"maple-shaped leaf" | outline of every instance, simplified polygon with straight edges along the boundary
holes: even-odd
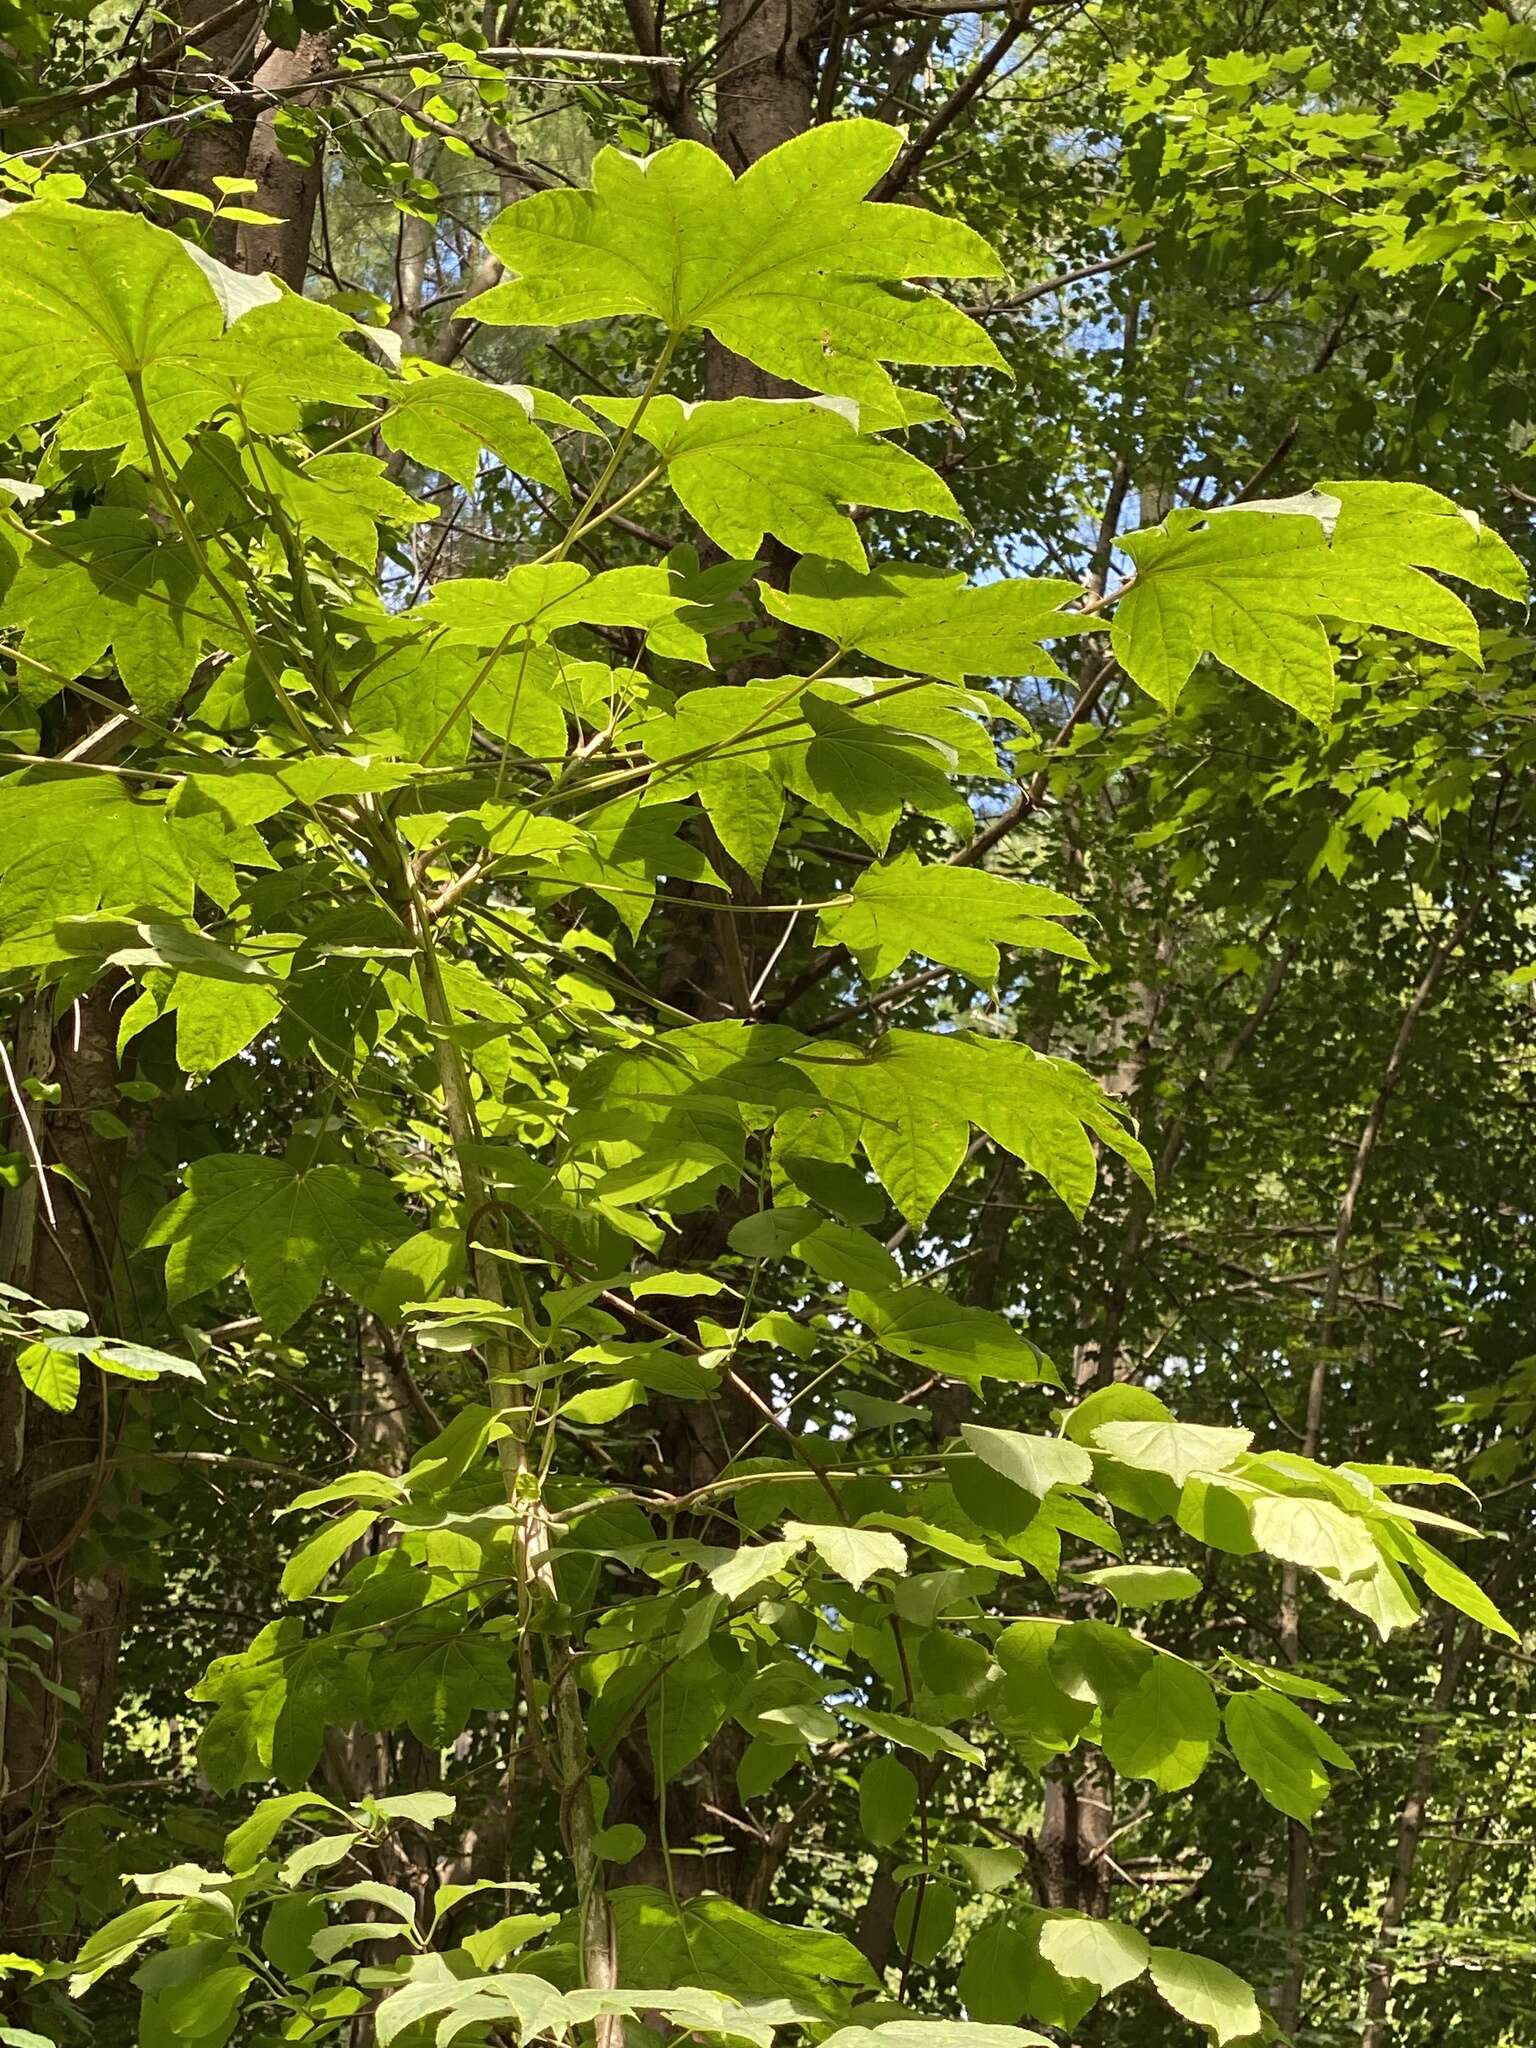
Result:
[[[1343,609],[1339,615],[1436,639],[1478,658],[1477,634],[1464,605],[1423,571],[1447,574],[1521,604],[1527,599],[1528,581],[1524,568],[1509,546],[1474,514],[1422,485],[1391,482],[1328,482],[1317,493],[1339,504],[1331,541],[1337,600],[1347,605],[1351,586],[1358,584],[1357,609]]]
[[[904,805],[945,821],[960,833],[970,828],[970,811],[951,777],[956,758],[944,743],[923,732],[904,729],[893,719],[865,714],[854,694],[836,699],[831,689],[819,686],[801,699],[801,714],[813,735],[807,742],[784,746],[781,755],[786,786],[883,853]]]
[[[243,1652],[216,1659],[188,1696],[217,1709],[204,1727],[198,1745],[198,1762],[218,1791],[229,1791],[242,1784],[276,1778],[290,1786],[303,1786],[318,1762],[325,1730],[334,1717],[355,1718],[362,1708],[361,1661],[349,1658],[349,1645],[305,1634],[302,1620],[293,1615],[267,1624]]]
[[[569,738],[561,684],[562,663],[556,651],[528,640],[513,642],[505,652],[483,655],[469,645],[438,636],[407,639],[393,652],[369,664],[349,706],[355,729],[391,746],[397,743],[409,757],[439,766],[466,758],[474,724],[496,735],[530,758],[548,761],[564,758]]]
[[[502,578],[466,577],[445,579],[421,607],[370,621],[369,634],[378,651],[365,660],[350,708],[357,729],[372,736],[400,741],[413,758],[435,763],[464,759],[474,722],[538,759],[565,756],[567,716],[607,718],[608,694],[634,671],[617,671],[576,659],[550,644],[556,632],[585,625],[629,626],[643,633],[652,651],[689,662],[707,659],[706,643],[690,621],[695,608],[665,565],[633,566],[593,575],[576,563],[520,565]]]
[[[236,415],[248,431],[265,435],[290,434],[300,426],[306,406],[361,407],[392,388],[389,376],[361,350],[363,331],[345,315],[284,290],[279,296],[241,311],[223,335],[194,332],[164,347],[143,374],[144,398],[159,438],[174,444],[215,415]],[[122,447],[129,461],[144,458],[143,418],[127,380],[105,379],[59,425],[62,444],[80,448]]]
[[[981,237],[964,225],[923,209],[864,201],[902,146],[900,130],[857,118],[817,127],[769,152],[736,180],[715,150],[683,140],[641,160],[604,148],[593,165],[591,189],[540,192],[506,209],[486,235],[509,276],[474,302],[474,317],[483,322],[542,328],[619,315],[642,315],[663,323],[672,336],[703,329],[736,354],[806,388],[873,402],[884,410],[867,425],[901,424],[904,412],[883,363],[1007,365],[984,330],[957,309],[909,279],[998,276],[1002,265]]]
[[[747,1132],[773,1123],[776,1112],[794,1102],[815,1103],[815,1088],[782,1057],[804,1043],[798,1034],[782,1026],[721,1024],[691,1026],[665,1034],[652,1050],[602,1055],[587,1066],[572,1087],[575,1115],[566,1121],[565,1134],[572,1159],[595,1156],[605,1165],[641,1178],[653,1175],[656,1186],[677,1187],[704,1179],[738,1178],[745,1167]]]
[[[823,939],[849,947],[868,979],[888,977],[911,952],[955,968],[988,986],[995,981],[999,966],[998,942],[1033,947],[1087,962],[1092,958],[1083,943],[1054,919],[1081,914],[1078,906],[1055,890],[970,868],[921,863],[909,850],[888,863],[866,869],[855,882],[850,900],[821,913],[820,928]]]
[[[199,587],[199,566],[185,543],[140,513],[124,507],[98,506],[83,517],[36,533],[0,609],[0,624],[21,627],[18,683],[25,699],[39,704],[98,662],[111,645],[125,685],[137,706],[161,718],[174,708],[189,685],[206,635],[228,629],[214,616],[212,592]]]
[[[263,935],[260,948],[272,961],[228,949],[191,927],[100,916],[59,920],[54,933],[62,949],[96,959],[98,973],[109,967],[125,968],[143,980],[142,993],[122,1010],[118,1025],[117,1052],[162,1015],[176,1017],[176,1062],[185,1073],[207,1074],[240,1052],[281,1014],[280,978],[296,940]]]
[[[938,819],[967,836],[975,820],[954,780],[956,770],[995,773],[996,750],[975,716],[983,701],[977,693],[938,686],[891,685],[878,681],[784,677],[702,689],[682,697],[671,716],[652,716],[632,729],[657,764],[652,801],[696,789],[725,848],[752,873],[759,876],[776,840],[787,788],[883,853],[904,807]]]
[[[409,359],[410,375],[391,390],[389,407],[380,430],[385,443],[423,465],[447,475],[467,490],[474,488],[485,449],[512,471],[545,483],[558,492],[565,491],[565,475],[549,438],[533,423],[536,400],[528,387],[495,384]]]
[[[793,1064],[813,1079],[827,1102],[858,1117],[859,1141],[882,1185],[908,1221],[921,1225],[962,1164],[973,1125],[1043,1176],[1080,1217],[1094,1190],[1097,1168],[1093,1137],[1117,1152],[1148,1183],[1152,1170],[1145,1151],[1123,1121],[1123,1112],[1084,1070],[1065,1060],[1038,1054],[1022,1043],[965,1033],[928,1034],[894,1029],[867,1052],[832,1043],[793,1055]]]
[[[408,1982],[385,1998],[378,2009],[376,2036],[380,2048],[390,2048],[408,2028],[412,2038],[425,2038],[429,2031],[441,2032],[444,2042],[493,2025],[498,2033],[532,2039],[563,2030],[573,2017],[567,2000],[543,1979],[519,1971],[459,1978],[445,1969],[443,1974]],[[595,2001],[605,2013],[626,2008],[624,1993],[597,1994]],[[469,1936],[465,1944],[467,1954],[496,1935],[494,1927],[489,1935]],[[518,1936],[521,1941],[540,1929],[537,1925]],[[436,2020],[444,2015],[435,2031],[422,2023]],[[323,1943],[319,1953],[332,1953]],[[664,2009],[667,1995],[659,1994]]]
[[[770,533],[797,553],[824,556],[864,569],[867,558],[855,524],[838,507],[855,504],[961,520],[961,512],[947,486],[928,466],[892,443],[860,434],[857,408],[846,401],[738,399],[690,405],[672,396],[653,398],[641,415],[639,400],[588,398],[586,404],[622,426],[638,420],[633,431],[664,457],[670,486],[690,516],[728,555],[745,561],[755,556]]]
[[[1364,483],[1277,502],[1209,512],[1176,509],[1157,527],[1128,537],[1123,543],[1137,570],[1115,610],[1111,643],[1126,673],[1170,709],[1203,654],[1213,658],[1322,727],[1332,713],[1335,659],[1324,622],[1329,618],[1388,628],[1451,647],[1481,665],[1478,623],[1462,601],[1425,571],[1436,569],[1508,596],[1523,596],[1524,576],[1507,547],[1448,501],[1420,486]]]
[[[235,892],[232,861],[251,859],[255,865],[271,864],[260,838],[211,809],[203,816],[174,816],[162,801],[135,794],[134,785],[100,774],[43,772],[9,779],[0,787],[0,963],[7,967],[44,964],[67,956],[70,950],[55,933],[59,921],[106,909],[139,909],[181,916],[191,912],[199,887],[226,908]]]
[[[1329,550],[1325,528],[1308,510],[1285,513],[1239,508],[1216,513],[1175,510],[1158,527],[1127,537],[1122,543],[1135,565],[1137,576],[1115,609],[1111,645],[1127,674],[1170,709],[1202,656],[1209,655],[1322,726],[1332,713],[1335,670],[1332,650],[1320,615],[1332,609],[1328,601]]]
[[[377,1173],[331,1164],[301,1170],[289,1161],[254,1155],[213,1155],[194,1162],[185,1172],[185,1192],[160,1210],[144,1239],[146,1246],[165,1246],[167,1298],[173,1304],[211,1288],[243,1267],[253,1305],[272,1334],[279,1335],[314,1301],[328,1275],[356,1298],[368,1299],[390,1255],[410,1232],[387,1179]]]
[[[370,1714],[378,1726],[406,1725],[429,1749],[441,1749],[461,1734],[472,1712],[499,1708],[510,1694],[512,1681],[509,1667],[513,1649],[511,1642],[462,1632],[449,1625],[427,1637],[374,1654],[369,1665]]]
[[[201,805],[214,804],[232,823],[244,825],[260,823],[291,806],[311,807],[327,799],[396,790],[411,779],[412,770],[402,763],[365,756],[316,752],[260,761],[215,759],[189,773],[171,802],[172,809],[195,813]]]
[[[564,850],[543,868],[538,887],[545,900],[553,900],[571,886],[581,883],[612,906],[633,936],[637,936],[654,903],[657,883],[663,877],[725,887],[703,852],[678,835],[689,814],[683,805],[654,805],[639,809],[637,797],[618,799],[591,814],[587,821],[589,840]]]
[[[632,731],[658,766],[650,787],[662,801],[696,791],[725,850],[758,882],[777,843],[784,810],[785,790],[783,767],[774,747],[799,726],[796,712],[801,678],[773,681],[750,680],[735,686],[711,686],[688,692],[668,715],[651,717]]]
[[[419,624],[454,641],[487,649],[508,644],[516,637],[543,641],[567,626],[590,625],[633,628],[644,633],[652,650],[667,657],[708,663],[705,643],[684,616],[694,609],[680,578],[665,564],[623,567],[594,574],[569,561],[523,565],[500,579],[470,577],[447,579],[435,586],[427,605],[404,617],[404,625]]]
[[[841,652],[857,649],[892,667],[958,682],[969,676],[1060,676],[1064,671],[1044,649],[1043,642],[1081,631],[1085,622],[1062,611],[1064,604],[1083,595],[1081,586],[1062,579],[1016,579],[969,586],[964,576],[907,564],[880,564],[866,576],[836,565],[807,562],[797,566],[788,592],[760,584],[761,602],[774,617],[835,642]]]
[[[6,376],[0,400],[0,435],[63,411],[105,380],[116,387],[169,355],[214,341],[224,328],[223,310],[208,277],[180,238],[133,214],[38,201],[12,207],[0,219],[0,273],[6,291]]]
[[[165,1014],[176,1018],[176,1061],[184,1073],[208,1074],[243,1050],[279,1016],[281,999],[263,984],[245,985],[196,974],[151,976],[143,993],[123,1011],[117,1041],[119,1055],[136,1034]]]

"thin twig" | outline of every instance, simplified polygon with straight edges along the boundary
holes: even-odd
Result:
[[[0,1061],[9,1095],[15,1108],[23,1142],[32,1162],[41,1201],[51,1230],[58,1231],[58,1219],[54,1208],[41,1149],[29,1115],[26,1102],[18,1083],[4,1038],[0,1035]]]
[[[978,311],[978,317],[983,319],[1015,312],[1038,300],[1096,276],[1113,272],[1151,252],[1157,246],[1154,238],[1042,281]]]
[[[1025,0],[1017,12],[912,143],[901,154],[871,196],[880,201],[890,201],[905,188],[934,147],[985,86],[1028,25],[1032,11],[1032,0]]]

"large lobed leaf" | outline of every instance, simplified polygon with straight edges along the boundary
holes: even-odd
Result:
[[[186,1191],[160,1211],[145,1238],[146,1245],[167,1247],[166,1284],[172,1304],[204,1291],[243,1268],[254,1305],[273,1334],[282,1334],[315,1299],[327,1274],[360,1298],[369,1297],[388,1259],[408,1232],[383,1175],[333,1164],[301,1168],[288,1161],[247,1155],[224,1155],[198,1160],[186,1171]]]
[[[590,189],[538,193],[506,210],[487,234],[509,277],[474,301],[478,321],[547,328],[620,314],[660,321],[674,337],[698,329],[776,376],[883,408],[868,425],[899,424],[903,413],[884,363],[1007,365],[985,332],[957,309],[907,279],[998,276],[1001,263],[975,231],[930,211],[864,201],[902,146],[899,130],[861,118],[815,128],[766,155],[736,180],[716,152],[691,141],[679,141],[642,160],[605,148],[595,160]]]
[[[661,455],[672,490],[699,527],[729,555],[751,559],[769,533],[797,553],[824,556],[864,570],[868,561],[857,527],[839,506],[865,505],[959,520],[962,515],[947,485],[926,465],[889,442],[859,433],[858,406],[844,401],[739,399],[691,405],[664,395],[642,408],[639,400],[588,397],[588,406],[631,430]]]
[[[1336,668],[1325,620],[1377,625],[1450,647],[1481,665],[1478,623],[1463,602],[1425,571],[1437,570],[1518,601],[1525,595],[1525,575],[1508,547],[1472,517],[1422,485],[1347,482],[1289,501],[1210,512],[1175,510],[1159,525],[1123,542],[1137,572],[1115,607],[1112,635],[1115,653],[1128,674],[1170,708],[1203,655],[1209,655],[1322,726],[1332,711]]]

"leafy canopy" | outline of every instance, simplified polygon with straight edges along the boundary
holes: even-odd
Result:
[[[644,389],[569,404],[385,359],[344,315],[232,277],[145,221],[38,199],[0,218],[0,299],[14,351],[2,423],[40,431],[36,489],[8,511],[2,611],[27,738],[0,804],[0,962],[18,994],[128,999],[113,1030],[155,1100],[210,1105],[166,1123],[130,1264],[165,1346],[251,1316],[259,1354],[294,1367],[338,1315],[399,1372],[423,1425],[413,1455],[304,1488],[277,1613],[200,1682],[199,1766],[220,1797],[257,1796],[219,1851],[134,1880],[143,1898],[86,1938],[72,1962],[72,1996],[133,1961],[144,2039],[214,2040],[272,2008],[299,2034],[371,2015],[380,2041],[569,2038],[621,2015],[734,2041],[827,2027],[843,2048],[1024,2048],[1138,1982],[1219,2043],[1259,2031],[1257,2000],[1230,1971],[1115,1922],[982,1901],[1016,1866],[929,1827],[939,1771],[977,1788],[1000,1758],[1037,1773],[1086,1744],[1166,1798],[1236,1773],[1282,1815],[1310,1821],[1349,1755],[1262,1667],[1189,1663],[1132,1620],[1193,1597],[1212,1558],[1263,1558],[1390,1637],[1432,1593],[1497,1628],[1498,1609],[1395,1501],[1389,1475],[1265,1449],[1244,1428],[1179,1420],[1151,1393],[1112,1386],[1066,1407],[1056,1366],[1020,1326],[930,1266],[923,1232],[975,1150],[990,1144],[1081,1219],[1108,1154],[1153,1194],[1152,1160],[1126,1106],[1083,1067],[1000,1031],[890,1024],[879,985],[910,960],[990,986],[1015,948],[1092,976],[1069,896],[983,865],[972,797],[997,790],[1012,711],[970,679],[1048,676],[1107,612],[1117,661],[1167,707],[1207,655],[1322,723],[1332,702],[1332,622],[1411,634],[1478,658],[1477,623],[1439,574],[1516,598],[1522,585],[1504,546],[1418,486],[1336,484],[1308,502],[1177,513],[1127,543],[1135,575],[1102,599],[1061,578],[984,580],[873,556],[860,508],[955,520],[948,485],[886,434],[932,413],[896,393],[887,364],[1000,366],[987,334],[926,281],[999,274],[981,238],[937,213],[868,201],[902,138],[858,119],[789,142],[737,179],[700,144],[597,158],[590,188],[541,192],[508,208],[488,237],[508,272],[474,316],[530,329],[632,316],[665,331]],[[829,1748],[858,1762],[861,1826],[889,1863],[909,1964],[946,1955],[966,1905],[965,2023],[894,2019],[866,1957],[843,1935],[674,1879],[667,1831],[707,1758],[736,1826]],[[509,1736],[548,1793],[540,1911],[440,1923],[479,1886],[389,1884],[398,1830],[444,1825],[455,1802],[442,1785],[339,1802],[314,1787],[329,1747],[350,1730],[417,1745],[435,1780]],[[553,491],[593,417],[613,427],[595,487],[507,574],[421,576],[410,536],[435,520],[430,475],[471,488],[490,459]],[[28,1399],[61,1410],[80,1397],[80,1361],[162,1391],[200,1368],[27,1302],[12,1317]],[[772,941],[810,909],[871,991],[803,1030],[766,1011]],[[729,561],[609,558],[592,537],[645,490],[666,490]],[[683,336],[701,333],[813,397],[697,403],[663,388]],[[121,722],[107,760],[42,745],[82,705]],[[715,1431],[726,1451],[700,1478],[654,1450]],[[977,1419],[907,1437],[935,1385]],[[832,1404],[810,1430],[783,1391],[801,1370]],[[805,556],[783,589],[754,558],[768,537]],[[660,1815],[663,1883],[645,1859]]]

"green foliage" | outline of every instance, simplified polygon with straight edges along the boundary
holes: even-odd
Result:
[[[822,912],[821,930],[828,939],[847,945],[870,981],[885,979],[913,953],[953,967],[986,985],[995,982],[999,966],[998,938],[1087,961],[1090,953],[1074,933],[1052,920],[1077,913],[1077,906],[1058,892],[971,869],[921,865],[909,852],[888,863],[865,871],[855,882],[850,903]]]
[[[0,813],[0,965],[28,1001],[115,1003],[110,1042],[175,1091],[122,1260],[153,1334],[204,1355],[249,1314],[254,1371],[287,1381],[345,1327],[396,1378],[419,1441],[302,1491],[276,1612],[200,1679],[198,1766],[221,1799],[268,1787],[207,1862],[136,1876],[142,1898],[44,1971],[77,1998],[131,1963],[143,2042],[373,2026],[380,2042],[618,2038],[606,2021],[768,2044],[792,2028],[849,2048],[1023,2048],[1117,1997],[1152,1998],[1221,2044],[1268,2024],[1240,1977],[1117,1919],[1022,1904],[1020,1851],[940,1833],[940,1788],[966,1787],[946,1826],[968,1835],[989,1772],[1064,1776],[1092,1754],[1163,1801],[1252,1796],[1305,1825],[1354,1765],[1314,1709],[1350,1704],[1321,1680],[1211,1653],[1179,1620],[1230,1570],[1318,1591],[1385,1643],[1417,1618],[1424,1589],[1483,1627],[1508,1629],[1496,1603],[1429,1541],[1464,1525],[1397,1502],[1391,1469],[1277,1449],[1233,1421],[1182,1421],[1150,1390],[1109,1385],[1070,1406],[1044,1342],[930,1256],[938,1216],[982,1150],[1080,1226],[1104,1183],[1140,1217],[1160,1192],[1134,1106],[1081,1063],[1028,1042],[1002,1005],[892,1025],[880,986],[911,960],[993,990],[1020,971],[1091,991],[1122,970],[1075,936],[1078,895],[973,862],[978,810],[1024,774],[1017,707],[970,682],[1061,678],[1108,616],[1114,658],[1170,714],[1225,701],[1229,668],[1328,732],[1343,657],[1356,695],[1361,628],[1479,664],[1494,636],[1438,575],[1519,601],[1524,581],[1504,544],[1426,487],[1345,482],[1301,500],[1176,510],[1125,543],[1133,573],[1102,596],[1067,578],[988,579],[887,559],[863,507],[956,521],[949,484],[888,435],[935,417],[884,366],[1001,367],[985,329],[922,280],[996,278],[1001,261],[942,212],[869,201],[903,138],[862,118],[813,129],[736,177],[701,143],[597,156],[589,182],[517,200],[487,233],[506,271],[473,317],[520,332],[632,317],[665,335],[631,392],[561,399],[388,357],[345,315],[239,279],[147,221],[36,198],[0,219],[0,297],[16,342],[0,423],[35,458],[36,488],[0,516],[15,563],[1,611],[24,730]],[[767,1847],[832,1787],[845,1794],[892,1894],[899,1986],[838,1928],[718,1889],[719,1823]],[[612,425],[593,482],[505,574],[423,574],[444,507],[428,474],[472,493],[493,463],[560,495],[595,416]],[[394,1884],[455,1809],[449,1779],[502,1783],[541,1775],[544,1832],[513,1878]],[[4,1320],[28,1400],[64,1412],[80,1398],[80,1360],[125,1378],[197,1378],[202,1368],[22,1298]],[[807,912],[869,989],[801,1029],[771,1012],[742,924],[793,933]],[[663,388],[702,336],[813,396],[692,401]],[[622,508],[654,488],[731,559],[629,558]],[[423,1785],[334,1798],[329,1757],[354,1739],[415,1746]],[[941,1979],[959,1957],[964,2022],[899,2018],[914,1971]],[[122,724],[101,760],[64,739],[80,705]],[[1399,812],[1368,784],[1350,825],[1374,846]],[[529,1883],[538,1909],[487,1920],[463,1901]],[[786,583],[754,558],[768,537],[803,556]]]
[[[1321,725],[1334,706],[1334,660],[1323,624],[1324,616],[1385,626],[1444,644],[1480,661],[1477,622],[1467,607],[1422,571],[1437,568],[1519,600],[1525,594],[1525,575],[1504,543],[1420,486],[1358,483],[1324,488],[1304,499],[1211,514],[1172,513],[1159,529],[1126,542],[1136,572],[1114,612],[1113,646],[1126,671],[1170,708],[1203,654],[1208,654]]]
[[[203,1158],[189,1169],[187,1191],[158,1216],[143,1242],[167,1247],[166,1294],[171,1305],[206,1291],[238,1269],[244,1270],[252,1301],[269,1329],[280,1335],[313,1302],[328,1272],[360,1299],[368,1296],[406,1231],[384,1178],[333,1164],[301,1169],[288,1161],[232,1156]]]
[[[735,181],[718,155],[696,142],[678,142],[641,163],[610,150],[599,154],[588,191],[541,193],[504,215],[487,238],[511,276],[479,301],[476,317],[520,325],[557,326],[609,315],[639,315],[663,324],[672,338],[698,329],[762,368],[813,389],[849,397],[876,410],[870,425],[897,424],[899,400],[883,364],[1004,364],[983,330],[931,292],[901,288],[909,278],[997,276],[1001,265],[981,238],[959,222],[915,209],[871,206],[863,197],[890,166],[901,143],[896,131],[877,122],[855,120],[812,131],[780,147]]]
[[[122,1379],[152,1382],[166,1375],[200,1383],[204,1377],[196,1363],[140,1343],[91,1333],[87,1316],[78,1309],[46,1307],[9,1283],[0,1289],[0,1336],[13,1351],[17,1374],[29,1393],[47,1407],[66,1414],[74,1408],[80,1393],[82,1363],[92,1364],[102,1372]]]
[[[859,434],[857,406],[814,401],[737,399],[694,406],[664,394],[652,400],[641,418],[642,400],[593,400],[594,408],[621,426],[629,426],[662,457],[669,485],[698,527],[730,556],[753,559],[769,533],[795,551],[867,568],[867,558],[855,524],[839,507],[856,504],[960,518],[950,489],[925,465],[889,442]]]

